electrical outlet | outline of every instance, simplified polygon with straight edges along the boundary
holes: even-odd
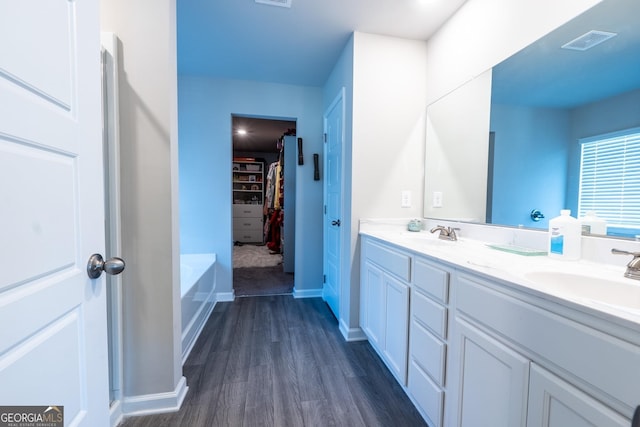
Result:
[[[439,191],[435,191],[433,192],[432,203],[432,207],[437,208],[441,208],[443,203],[443,193]]]
[[[411,191],[407,190],[403,190],[401,194],[401,207],[403,208],[407,208],[411,207],[412,203],[411,202]]]

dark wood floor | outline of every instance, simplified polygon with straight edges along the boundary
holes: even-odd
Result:
[[[183,369],[190,389],[180,411],[175,413],[129,418],[122,423],[121,427],[202,426],[419,426],[426,425],[403,391],[367,342],[346,343],[338,331],[337,322],[322,299],[294,299],[290,296],[266,296],[262,297],[237,298],[235,302],[218,303]]]

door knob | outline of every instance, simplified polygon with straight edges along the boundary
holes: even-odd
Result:
[[[337,220],[335,220],[331,222],[331,225],[336,226],[340,226],[341,223],[339,219]]]
[[[87,273],[90,278],[93,279],[99,278],[103,271],[108,274],[113,275],[121,274],[125,267],[125,262],[121,258],[113,257],[105,261],[100,254],[93,254],[89,259],[87,266]]]

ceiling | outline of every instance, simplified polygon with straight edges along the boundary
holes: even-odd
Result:
[[[493,68],[493,102],[560,108],[570,108],[611,97],[640,87],[640,26],[637,21],[640,14],[640,0],[605,0]],[[614,37],[585,51],[567,50],[560,47],[591,30],[597,30],[618,33]]]
[[[277,120],[234,116],[232,119],[232,138],[234,151],[247,152],[277,152],[277,141],[290,129],[296,129],[296,121]],[[237,133],[241,129],[247,131],[243,136]]]
[[[413,39],[426,40],[467,0],[292,0],[290,8],[267,5],[250,0],[177,0],[178,74],[199,75],[221,78],[261,81],[317,87],[322,87],[353,31],[357,31]]]
[[[177,0],[178,74],[321,87],[323,86],[353,32],[357,31],[425,41],[467,0],[292,0],[290,8],[262,4],[252,0]],[[290,122],[240,117],[234,117],[234,149],[244,151],[275,151],[275,141],[288,129],[292,127]],[[242,126],[250,132],[242,138],[236,135],[235,129]]]

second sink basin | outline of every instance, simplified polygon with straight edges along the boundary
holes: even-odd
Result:
[[[538,289],[560,295],[606,309],[620,310],[633,315],[640,316],[640,283],[627,278],[609,279],[580,274],[549,271],[533,271],[525,274],[525,278],[535,284]]]

